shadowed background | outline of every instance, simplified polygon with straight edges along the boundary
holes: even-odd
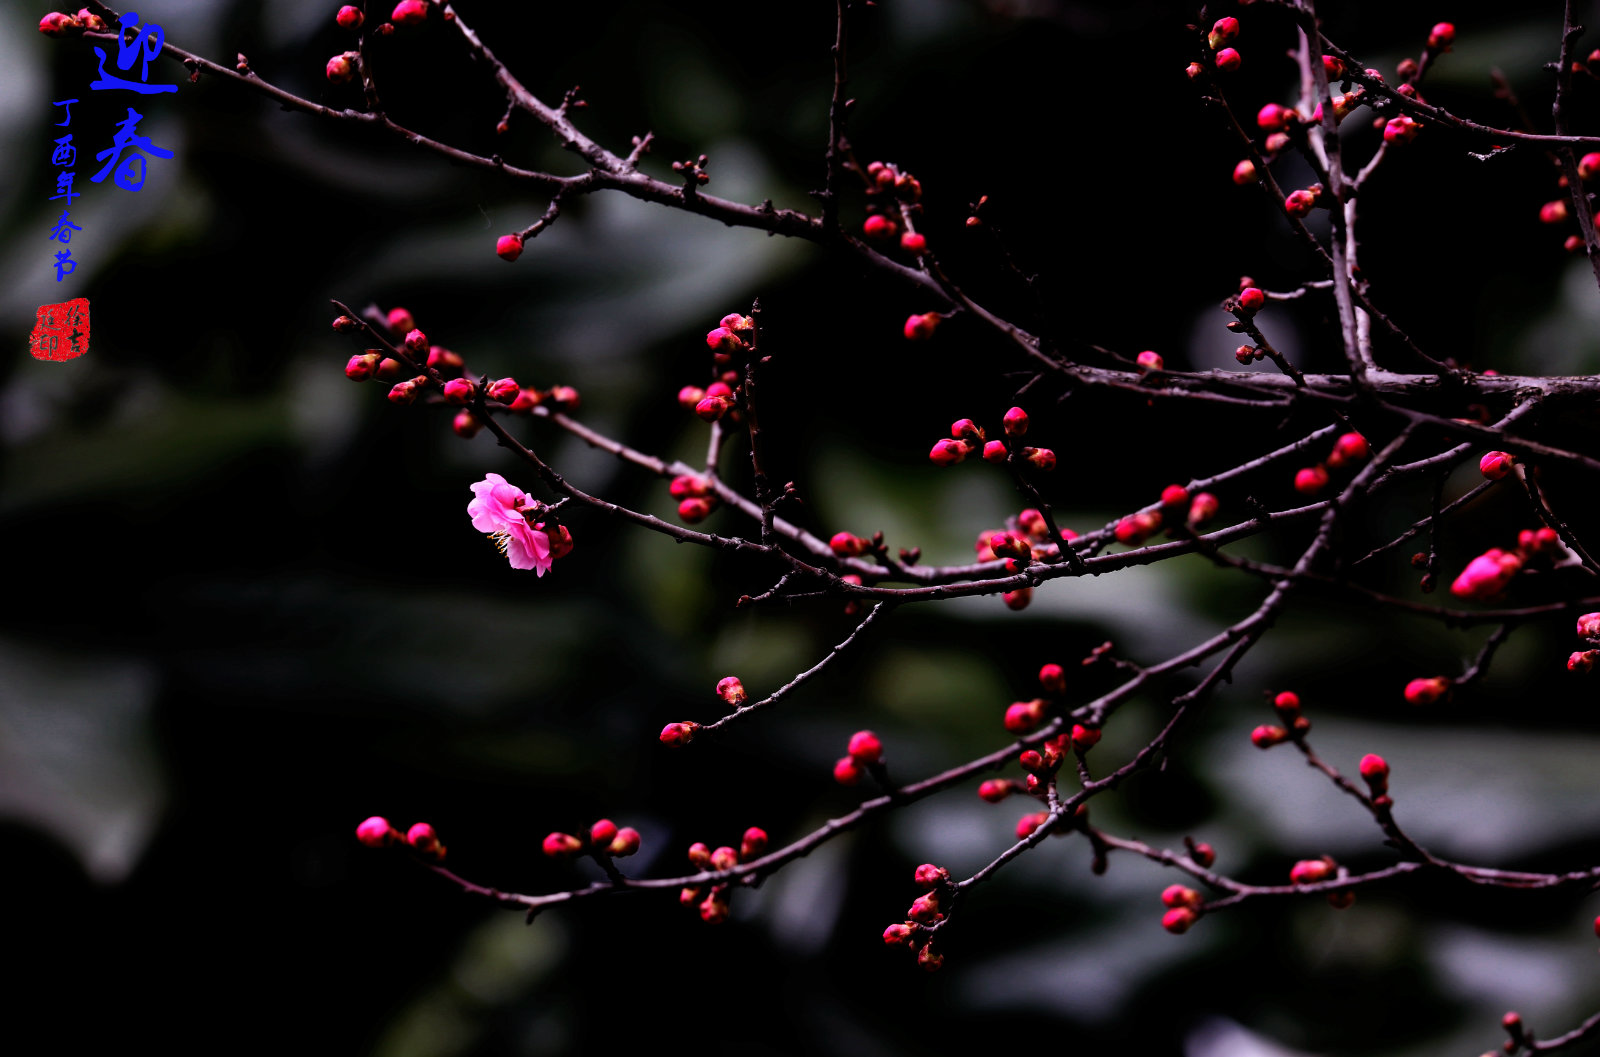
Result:
[[[877,938],[910,901],[919,861],[968,875],[1007,845],[1024,801],[992,807],[957,789],[840,838],[734,901],[734,921],[711,929],[665,894],[600,899],[523,923],[352,837],[367,814],[434,823],[466,877],[529,893],[579,884],[582,871],[539,854],[541,836],[608,816],[645,834],[631,871],[681,872],[689,842],[732,843],[751,824],[785,844],[859,801],[828,776],[851,730],[876,729],[896,778],[915,779],[1003,744],[1000,716],[1047,660],[1068,666],[1077,702],[1113,685],[1076,662],[1109,637],[1130,660],[1156,662],[1250,612],[1262,587],[1195,558],[1042,588],[1022,614],[991,598],[905,608],[806,690],[712,743],[670,754],[654,740],[663,722],[720,715],[711,687],[732,672],[760,697],[818,659],[854,625],[835,602],[734,611],[777,573],[580,513],[569,521],[578,548],[543,579],[512,571],[467,523],[468,484],[493,471],[543,495],[487,434],[462,442],[439,409],[396,408],[339,370],[358,346],[332,334],[330,299],[410,308],[432,341],[459,350],[473,370],[582,391],[584,421],[648,452],[703,459],[705,427],[676,408],[676,388],[705,377],[704,330],[759,296],[773,364],[762,385],[775,476],[796,482],[810,530],[874,532],[946,565],[1023,504],[990,466],[930,467],[924,452],[957,416],[994,424],[1028,376],[1012,351],[959,318],[926,345],[899,339],[905,315],[937,307],[840,256],[607,194],[578,201],[511,266],[493,256],[494,239],[539,217],[544,199],[370,133],[322,122],[162,60],[151,72],[181,91],[140,101],[141,132],[178,156],[154,160],[139,194],[86,180],[127,100],[94,98],[89,47],[35,33],[42,7],[0,11],[0,135],[12,178],[1,182],[0,536],[16,573],[0,623],[0,825],[20,1021],[71,1049],[155,1037],[174,1048],[407,1055],[544,1055],[627,1047],[661,1031],[712,1052],[894,1054],[1060,1039],[1090,1052],[1462,1054],[1493,1046],[1507,1007],[1554,1035],[1600,1005],[1589,898],[1509,895],[1421,881],[1365,893],[1342,915],[1311,899],[1217,914],[1180,939],[1161,931],[1158,892],[1176,876],[1123,856],[1094,879],[1082,841],[1050,841],[973,895],[946,936],[947,969],[929,978]],[[972,289],[1064,345],[1160,350],[1170,367],[1233,365],[1221,302],[1243,272],[1283,289],[1313,274],[1273,208],[1227,178],[1239,154],[1183,75],[1194,14],[1172,5],[888,0],[857,18],[851,65],[857,155],[905,166],[924,184],[928,240]],[[1392,862],[1369,819],[1287,751],[1261,755],[1247,744],[1270,688],[1301,692],[1320,753],[1348,771],[1367,750],[1388,756],[1401,819],[1422,842],[1487,865],[1578,869],[1600,852],[1592,686],[1567,677],[1570,619],[1527,626],[1502,649],[1486,682],[1432,712],[1407,709],[1399,691],[1409,677],[1458,673],[1485,637],[1307,595],[1248,657],[1166,768],[1094,802],[1096,823],[1172,847],[1193,832],[1241,879],[1276,883],[1294,859],[1330,852],[1357,870]],[[539,11],[462,2],[463,18],[546,101],[582,85],[581,127],[613,150],[653,129],[652,172],[705,152],[714,194],[811,210],[826,136],[832,6],[604,3]],[[1364,267],[1378,297],[1426,349],[1502,373],[1594,373],[1600,304],[1589,269],[1536,220],[1555,173],[1536,150],[1473,162],[1463,140],[1433,129],[1388,160],[1363,197]],[[1321,422],[1060,393],[1046,380],[1029,393],[1034,433],[1062,457],[1050,494],[1064,526],[1088,528]],[[1539,120],[1547,115],[1559,6],[1345,4],[1327,12],[1329,36],[1389,74],[1441,17],[1457,22],[1461,43],[1427,77],[1425,95],[1495,124],[1515,121],[1487,78],[1498,65]],[[495,137],[503,101],[438,20],[382,41],[374,62],[385,103],[403,124],[518,163],[578,171],[525,117]],[[332,107],[359,102],[321,74],[346,41],[328,3],[146,3],[137,9],[177,44],[225,64],[241,51],[265,78]],[[535,447],[584,490],[668,516],[666,485],[545,429],[525,427]],[[1287,21],[1246,7],[1234,93],[1243,118],[1291,85]],[[71,97],[80,151],[75,276],[53,281],[52,101]],[[1306,370],[1338,368],[1331,304],[1313,296],[1262,314],[1268,337]],[[1511,489],[1495,490],[1440,541],[1446,575],[1532,522]],[[94,336],[83,359],[39,364],[23,352],[37,304],[88,296]],[[1150,738],[1166,710],[1148,694],[1118,712],[1095,756],[1118,761]],[[983,194],[1012,254],[1040,277],[1037,300],[1007,285],[991,240],[962,223]],[[1422,517],[1430,496],[1397,491],[1370,518],[1376,533]],[[1404,547],[1371,582],[1420,599]],[[1577,126],[1593,128],[1600,85],[1579,77]],[[1268,504],[1288,499],[1291,469],[1252,488]],[[1574,514],[1582,483],[1551,475],[1552,496]],[[1239,551],[1281,559],[1300,541],[1293,533]],[[1375,136],[1360,109],[1346,140],[1363,158]],[[1578,418],[1555,436],[1594,451]],[[1474,484],[1470,465],[1445,484],[1448,498]],[[707,528],[749,530],[726,509]],[[1526,582],[1529,600],[1566,586]]]

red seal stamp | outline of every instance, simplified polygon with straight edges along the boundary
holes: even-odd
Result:
[[[30,352],[37,360],[63,361],[80,356],[87,352],[90,332],[89,302],[87,298],[77,298],[67,302],[40,306],[36,313],[36,324],[30,337]]]

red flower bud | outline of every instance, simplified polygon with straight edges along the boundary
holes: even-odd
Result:
[[[470,439],[476,436],[481,430],[483,425],[471,411],[464,409],[456,414],[452,422],[452,429],[456,434],[464,439]]]
[[[1600,639],[1600,612],[1585,613],[1577,619],[1576,628],[1576,634],[1581,637],[1593,640]]]
[[[914,881],[919,887],[930,890],[940,887],[948,882],[950,876],[948,870],[941,866],[933,864],[922,864],[915,871]]]
[[[849,740],[847,751],[848,755],[862,765],[870,765],[880,762],[882,755],[882,745],[880,739],[871,731],[863,730],[855,733]]]
[[[1174,884],[1163,890],[1161,897],[1163,904],[1169,908],[1186,907],[1197,910],[1204,900],[1200,893],[1193,889],[1182,885]]]
[[[1299,861],[1294,864],[1289,874],[1290,882],[1297,885],[1318,883],[1334,876],[1337,866],[1327,858],[1320,859]]]
[[[938,971],[944,963],[944,955],[934,952],[931,941],[921,947],[918,953],[917,962],[919,967],[928,972]]]
[[[884,943],[889,946],[909,946],[911,939],[915,932],[915,926],[905,923],[897,923],[889,926],[883,932]]]
[[[1050,663],[1042,666],[1038,674],[1038,678],[1041,685],[1046,692],[1057,694],[1064,693],[1066,685],[1065,672],[1062,666],[1058,664]]]
[[[1386,761],[1380,756],[1369,753],[1362,757],[1358,767],[1361,777],[1377,792],[1385,791],[1389,772],[1389,767]]]
[[[325,67],[325,74],[328,81],[334,84],[347,84],[355,78],[357,70],[355,61],[358,56],[353,52],[346,52],[329,58]]]
[[[1298,715],[1301,705],[1298,695],[1290,691],[1284,691],[1275,696],[1273,704],[1280,714],[1286,717],[1291,717]]]
[[[345,369],[346,377],[354,381],[365,381],[376,373],[380,359],[379,355],[374,352],[368,352],[361,355],[355,356],[348,361]]]
[[[1570,654],[1567,664],[1568,670],[1578,674],[1588,674],[1594,669],[1596,657],[1600,651],[1593,650],[1589,651],[1581,651]]]
[[[459,354],[440,346],[431,346],[428,351],[427,366],[443,371],[450,371],[459,370],[463,365],[463,361]]]
[[[1453,24],[1446,22],[1441,22],[1433,26],[1427,41],[1428,47],[1433,50],[1448,49],[1455,39],[1456,30]]]
[[[1499,481],[1511,473],[1514,465],[1514,458],[1511,454],[1501,451],[1490,451],[1480,458],[1479,470],[1485,478],[1492,481]]]
[[[444,860],[446,849],[440,842],[434,829],[429,823],[419,822],[410,827],[406,836],[407,843],[419,853],[433,861]]]
[[[1452,680],[1445,677],[1412,679],[1406,686],[1404,693],[1405,700],[1410,704],[1418,706],[1431,705],[1445,697],[1451,689]]]
[[[1048,811],[1041,811],[1021,817],[1017,823],[1015,829],[1015,835],[1018,840],[1023,840],[1030,836],[1048,821],[1050,816]]]
[[[523,390],[514,379],[508,377],[491,382],[486,390],[488,398],[497,402],[508,405],[513,403]]]
[[[414,379],[395,384],[386,396],[390,401],[397,404],[405,405],[413,403],[417,396],[417,385]]]
[[[1321,492],[1329,484],[1329,475],[1322,466],[1304,467],[1296,473],[1294,480],[1294,487],[1296,491],[1308,496],[1313,496]]]
[[[1216,22],[1208,35],[1209,46],[1214,50],[1234,40],[1238,35],[1240,27],[1238,19],[1227,15]]]
[[[758,827],[749,827],[744,833],[739,851],[739,858],[742,863],[757,858],[767,849],[769,839],[766,831]]]
[[[1458,597],[1466,599],[1487,600],[1492,599],[1503,593],[1512,578],[1521,570],[1524,560],[1520,555],[1496,547],[1472,560],[1452,584],[1451,591]]]
[[[1302,189],[1291,192],[1286,198],[1284,208],[1286,213],[1291,216],[1303,218],[1309,214],[1316,204],[1315,196],[1309,191]]]
[[[1163,358],[1157,353],[1150,350],[1139,352],[1136,361],[1139,367],[1149,370],[1162,370],[1164,366]]]
[[[1193,909],[1185,906],[1170,909],[1163,915],[1162,924],[1163,928],[1173,934],[1183,934],[1191,928],[1198,919],[1199,914]]]
[[[1147,512],[1133,514],[1120,520],[1113,532],[1117,541],[1131,546],[1139,545],[1161,528],[1162,518],[1160,512]]]
[[[1012,792],[1014,788],[1014,783],[1007,779],[990,779],[981,783],[978,792],[980,798],[989,803],[998,803],[1007,798]]]
[[[1025,410],[1019,407],[1012,407],[1005,414],[1003,420],[1004,433],[1009,437],[1020,437],[1026,433],[1030,423],[1029,417]]]
[[[605,851],[613,857],[627,857],[637,852],[641,843],[641,835],[637,830],[631,827],[621,827]]]
[[[1087,727],[1076,723],[1071,730],[1071,741],[1074,748],[1080,753],[1086,752],[1101,740],[1102,732],[1099,728]]]
[[[717,504],[715,497],[707,496],[685,498],[678,505],[678,514],[681,520],[688,524],[695,524],[703,520],[713,512]]]
[[[1216,497],[1209,493],[1199,493],[1194,498],[1191,504],[1187,519],[1187,523],[1192,527],[1198,527],[1211,520],[1219,510],[1219,503]]]
[[[609,819],[601,819],[591,825],[589,836],[591,846],[599,848],[609,846],[616,837],[619,831],[619,827]]]
[[[368,847],[381,847],[396,840],[399,836],[387,819],[380,816],[372,816],[363,821],[357,828],[356,834],[359,841]]]
[[[853,757],[847,755],[837,760],[833,769],[834,780],[839,784],[848,786],[858,784],[863,776],[861,764]]]
[[[1008,460],[1008,452],[1004,442],[997,440],[990,440],[985,443],[982,452],[982,458],[993,463],[1002,463]]]
[[[408,25],[419,24],[426,20],[428,12],[428,4],[422,0],[401,0],[391,13],[390,21],[397,25]]]
[[[1232,180],[1236,185],[1244,186],[1258,182],[1259,175],[1253,162],[1247,158],[1237,163],[1232,173]]]
[[[747,699],[747,693],[738,677],[734,676],[721,678],[716,685],[715,691],[717,695],[723,702],[732,707],[737,707]]]
[[[1047,472],[1052,471],[1056,465],[1056,456],[1052,449],[1044,448],[1025,447],[1021,448],[1019,454],[1031,465],[1037,469]]]
[[[830,540],[830,547],[835,555],[846,558],[858,557],[866,553],[870,546],[870,541],[857,537],[850,533],[841,531],[833,536]]]
[[[1209,844],[1201,842],[1192,842],[1185,838],[1189,848],[1190,857],[1195,863],[1203,868],[1209,868],[1215,863],[1215,851]]]
[[[909,340],[924,340],[932,337],[942,318],[938,313],[931,312],[922,314],[915,314],[907,318],[903,328],[904,336]]]
[[[364,20],[364,15],[360,8],[350,5],[343,5],[336,14],[336,23],[342,28],[349,30],[355,30],[360,28]]]
[[[708,395],[695,405],[694,411],[697,416],[707,422],[715,422],[722,418],[731,407],[731,402],[728,397]]]
[[[898,226],[894,220],[889,217],[879,214],[868,215],[863,224],[863,233],[866,237],[876,240],[886,240],[894,237],[898,232]]]
[[[1385,123],[1383,131],[1383,138],[1386,143],[1393,145],[1398,145],[1411,142],[1422,129],[1422,125],[1407,115],[1400,115],[1390,119]]]
[[[1275,103],[1268,103],[1259,110],[1257,117],[1258,126],[1262,131],[1270,133],[1283,132],[1297,117],[1295,111]]]
[[[552,858],[560,858],[573,856],[584,850],[584,843],[576,836],[560,832],[552,832],[543,839],[542,847],[544,854]]]
[[[1250,737],[1253,744],[1260,749],[1267,749],[1287,741],[1290,733],[1282,727],[1271,725],[1260,725],[1253,730]]]
[[[1242,57],[1236,49],[1230,48],[1222,48],[1215,53],[1215,64],[1220,71],[1231,72],[1237,70],[1242,62]]]
[[[914,900],[908,911],[907,916],[910,920],[924,924],[932,924],[942,919],[944,915],[939,908],[939,900],[937,892],[927,892]]]
[[[1251,313],[1258,311],[1264,306],[1266,299],[1265,293],[1257,287],[1250,286],[1245,288],[1238,294],[1237,301],[1239,307],[1245,311]]]
[[[922,256],[926,251],[927,247],[926,238],[922,234],[908,231],[901,236],[900,242],[902,250],[915,256]]]
[[[674,747],[685,745],[692,741],[694,734],[699,730],[699,725],[691,721],[670,723],[663,728],[659,736],[659,740],[666,745]]]
[[[1565,200],[1558,199],[1550,201],[1541,206],[1539,217],[1542,223],[1553,225],[1564,223],[1570,215]]]
[[[1002,599],[1006,607],[1016,612],[1024,609],[1030,604],[1033,592],[1031,587],[1023,587],[1003,594]]]
[[[459,405],[466,404],[472,400],[476,392],[476,386],[470,381],[460,378],[447,381],[444,386],[444,396],[447,402]]]
[[[392,308],[387,314],[386,319],[387,326],[391,333],[398,336],[403,335],[416,328],[412,314],[406,309],[401,307]]]
[[[930,453],[930,460],[940,466],[948,466],[961,462],[966,456],[966,448],[958,441],[948,438],[939,440],[935,443]]]
[[[1187,503],[1190,497],[1187,489],[1180,485],[1173,484],[1165,487],[1161,494],[1161,503],[1166,506],[1174,506]]]
[[[706,924],[719,924],[725,922],[729,914],[729,906],[726,894],[715,888],[699,906],[700,917]]]
[[[513,233],[500,236],[497,240],[496,253],[502,259],[508,262],[514,261],[523,253],[524,244],[523,240],[519,234]]]

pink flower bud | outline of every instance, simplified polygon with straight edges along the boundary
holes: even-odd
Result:
[[[1462,599],[1489,600],[1502,594],[1512,578],[1521,570],[1523,559],[1515,553],[1495,548],[1473,559],[1452,584],[1451,592]]]
[[[842,531],[833,536],[830,540],[830,547],[835,555],[845,558],[858,557],[866,553],[870,546],[870,541]]]
[[[561,832],[551,832],[544,839],[542,843],[542,850],[545,855],[552,858],[561,858],[570,857],[584,851],[584,843],[577,836]]]
[[[1042,666],[1038,674],[1038,678],[1041,685],[1046,692],[1054,694],[1064,693],[1066,687],[1065,670],[1060,664],[1049,663]]]
[[[431,346],[428,351],[427,366],[442,371],[452,371],[459,370],[463,365],[463,361],[459,354],[440,346]]]
[[[419,24],[426,20],[428,12],[428,4],[422,0],[401,0],[391,13],[390,21],[397,25],[410,25]]]
[[[1232,173],[1232,180],[1236,185],[1244,186],[1256,183],[1259,179],[1259,175],[1253,162],[1249,159],[1244,159],[1237,163]]]
[[[637,852],[641,844],[641,835],[637,829],[630,827],[621,827],[606,849],[606,853],[614,857],[627,857]]]
[[[1161,513],[1145,511],[1122,518],[1113,532],[1117,541],[1132,546],[1136,546],[1142,543],[1162,527]]]
[[[519,234],[513,233],[504,235],[498,237],[496,245],[496,253],[502,259],[508,262],[515,261],[523,252],[524,244],[523,240]]]
[[[476,393],[476,386],[472,382],[465,379],[457,378],[446,382],[444,386],[444,396],[446,401],[453,404],[462,405],[471,401]]]
[[[1285,211],[1289,216],[1302,218],[1308,215],[1316,204],[1316,200],[1310,191],[1302,189],[1291,192],[1286,198],[1284,207]]]
[[[1033,591],[1030,586],[1003,593],[1002,599],[1006,607],[1014,611],[1024,610],[1031,602]]]
[[[1433,50],[1448,49],[1455,39],[1456,29],[1452,23],[1442,22],[1433,26],[1427,41],[1428,47]]]
[[[387,395],[388,400],[396,404],[405,405],[413,403],[417,396],[417,387],[414,379],[395,384]]]
[[[730,313],[722,318],[719,322],[719,326],[740,333],[752,331],[756,325],[751,317],[736,313]]]
[[[1215,862],[1215,851],[1208,843],[1200,842],[1193,842],[1186,838],[1186,843],[1189,847],[1190,857],[1198,866],[1209,869]]]
[[[589,834],[590,846],[598,848],[608,847],[616,837],[619,831],[619,827],[609,819],[602,819],[592,824]]]
[[[1452,680],[1446,677],[1415,678],[1406,685],[1404,692],[1405,700],[1411,705],[1424,706],[1433,704],[1445,697],[1451,689]]]
[[[947,437],[934,443],[933,450],[928,453],[928,458],[937,466],[953,466],[967,457],[967,447],[959,441]]]
[[[1313,496],[1321,492],[1329,484],[1329,475],[1322,466],[1304,467],[1296,473],[1294,480],[1294,487],[1296,491],[1304,495]]]
[[[1275,708],[1279,714],[1292,722],[1293,717],[1298,716],[1301,706],[1300,699],[1296,693],[1289,691],[1285,691],[1276,695],[1273,702]]]
[[[1052,471],[1056,465],[1056,456],[1052,449],[1045,448],[1023,447],[1019,454],[1031,465],[1037,469],[1047,472]]]
[[[743,341],[735,332],[720,326],[708,332],[706,336],[706,344],[713,350],[728,352],[743,347]]]
[[[739,852],[740,862],[749,861],[759,857],[767,848],[769,839],[766,831],[758,827],[748,827],[743,836]]]
[[[908,231],[901,236],[900,243],[902,250],[915,256],[920,256],[926,253],[927,247],[926,238],[922,234]]]
[[[1165,487],[1161,494],[1161,503],[1166,506],[1175,506],[1187,503],[1190,497],[1188,491],[1182,485],[1172,484]]]
[[[1511,454],[1501,451],[1490,451],[1480,458],[1479,470],[1485,478],[1492,481],[1501,480],[1511,473],[1514,465],[1514,458]]]
[[[718,871],[729,871],[739,864],[738,852],[730,846],[720,846],[711,852],[710,863],[712,869]]]
[[[695,722],[686,721],[682,722],[670,723],[663,728],[658,739],[665,745],[675,747],[689,744],[700,727]]]
[[[1198,527],[1210,521],[1217,513],[1219,509],[1219,502],[1215,496],[1209,493],[1199,493],[1194,498],[1191,504],[1187,519],[1187,523],[1192,527]]]
[[[1579,160],[1578,167],[1580,178],[1586,180],[1593,178],[1600,170],[1600,153],[1587,153]]]
[[[1007,779],[990,779],[981,783],[977,794],[987,803],[998,803],[1007,798],[1014,791],[1014,783]]]
[[[1259,749],[1268,749],[1288,740],[1289,732],[1282,727],[1273,725],[1262,725],[1255,728],[1250,736],[1252,743]]]
[[[701,870],[709,869],[711,862],[711,848],[702,842],[694,842],[688,850],[687,857],[692,866]]]
[[[1195,910],[1187,906],[1171,908],[1164,913],[1162,920],[1162,925],[1165,930],[1175,935],[1187,932],[1195,923],[1199,916]]]
[[[357,70],[355,61],[357,54],[349,51],[329,58],[325,67],[325,76],[330,83],[337,84],[347,84],[355,78]]]
[[[425,857],[435,861],[441,861],[445,856],[445,848],[439,841],[434,829],[429,823],[419,822],[410,827],[406,836],[407,843],[414,849]]]
[[[1238,295],[1237,302],[1240,308],[1249,313],[1257,312],[1264,306],[1266,299],[1265,293],[1257,287],[1250,286],[1243,289]]]
[[[372,816],[363,821],[357,828],[356,834],[359,841],[369,847],[381,847],[394,841],[398,836],[387,819],[380,816]]]
[[[882,757],[882,745],[880,739],[872,732],[868,730],[857,731],[850,739],[847,748],[848,755],[862,765],[871,765],[880,762]]]
[[[1200,893],[1193,889],[1182,885],[1174,884],[1163,890],[1161,897],[1163,904],[1169,908],[1186,907],[1197,910],[1204,900]]]
[[[1035,698],[1030,701],[1012,703],[1006,710],[1004,724],[1006,730],[1014,734],[1026,734],[1031,732],[1043,723],[1047,704],[1043,698]]]
[[[886,240],[894,237],[898,231],[898,225],[889,217],[879,214],[868,215],[863,224],[863,233],[866,237],[876,240]]]
[[[1411,142],[1422,129],[1422,125],[1406,115],[1400,115],[1388,120],[1385,124],[1382,137],[1387,144],[1398,145]]]
[[[354,381],[364,381],[372,377],[377,370],[380,358],[375,352],[368,352],[361,355],[352,357],[347,363],[345,370],[346,377]]]
[[[398,336],[403,335],[416,328],[412,314],[406,309],[399,306],[388,311],[386,318],[386,324],[391,333]]]
[[[360,28],[364,20],[363,13],[360,8],[350,5],[343,5],[336,14],[336,23],[342,28],[349,30],[355,30]]]
[[[677,398],[680,406],[686,410],[694,411],[701,400],[705,398],[706,394],[705,390],[699,387],[690,385],[680,389]]]
[[[1600,651],[1591,650],[1574,652],[1569,656],[1567,667],[1569,671],[1579,674],[1588,674],[1593,670],[1596,658]]]
[[[1086,752],[1101,740],[1102,732],[1099,728],[1087,727],[1076,723],[1072,728],[1070,738],[1074,749],[1081,753]]]
[[[1005,414],[1003,420],[1004,433],[1009,437],[1020,437],[1026,433],[1030,423],[1029,417],[1026,411],[1019,407],[1012,407]]]
[[[919,949],[917,957],[917,963],[919,967],[928,972],[938,971],[944,965],[944,956],[934,951],[930,941]]]
[[[1292,867],[1289,874],[1290,882],[1297,885],[1318,883],[1334,876],[1337,867],[1332,861],[1326,858],[1298,861]]]
[[[1370,455],[1370,448],[1367,441],[1361,434],[1354,432],[1347,432],[1337,439],[1326,463],[1329,467],[1336,469],[1365,460]]]
[[[1376,792],[1385,791],[1389,774],[1389,767],[1386,761],[1380,756],[1370,753],[1363,756],[1358,766],[1359,774],[1372,788]]]
[[[1215,64],[1220,71],[1231,72],[1236,70],[1241,66],[1242,56],[1235,48],[1222,48],[1215,53]]]
[[[694,411],[696,415],[706,422],[715,422],[722,418],[731,407],[731,401],[726,397],[708,395],[695,405]]]
[[[931,863],[921,865],[916,869],[914,877],[915,884],[919,887],[930,890],[935,889],[949,882],[950,875],[946,868]]]
[[[726,894],[714,888],[712,892],[699,906],[699,913],[702,920],[708,924],[720,924],[726,921],[729,914],[729,906]]]
[[[1208,36],[1209,46],[1214,50],[1234,40],[1238,35],[1240,28],[1238,18],[1228,16],[1217,20]]]
[[[837,760],[833,769],[834,780],[841,785],[853,786],[859,783],[863,775],[860,763],[853,757],[847,755]]]
[[[1163,358],[1157,353],[1150,350],[1139,352],[1136,361],[1139,367],[1149,370],[1162,370],[1164,366]]]
[[[78,22],[73,17],[61,12],[50,12],[41,18],[38,28],[42,34],[54,37],[65,37],[71,29],[80,28]]]
[[[1029,837],[1049,820],[1050,816],[1048,811],[1041,811],[1021,817],[1017,823],[1015,829],[1015,835],[1018,840],[1023,840]]]
[[[1542,206],[1539,214],[1541,222],[1551,226],[1563,223],[1567,220],[1570,214],[1565,200],[1558,199],[1549,201]]]
[[[1283,132],[1297,117],[1293,110],[1282,106],[1276,103],[1268,103],[1259,110],[1257,117],[1258,126],[1262,131],[1270,133]]]
[[[1600,612],[1582,614],[1577,620],[1576,627],[1576,634],[1580,637],[1595,640],[1600,640]]]
[[[742,704],[747,698],[747,693],[739,678],[735,676],[727,676],[718,681],[715,688],[715,693],[723,702],[731,707],[736,707]]]
[[[904,336],[909,340],[925,340],[932,337],[942,318],[938,313],[931,312],[922,314],[915,314],[907,318],[903,328]]]
[[[696,524],[708,517],[716,508],[717,502],[715,498],[710,496],[688,497],[678,504],[678,514],[681,520],[688,524]]]
[[[883,932],[884,943],[889,946],[909,946],[916,927],[906,923],[897,923],[889,926]]]
[[[463,409],[454,416],[452,423],[452,429],[456,434],[464,439],[470,439],[474,437],[481,431],[483,424],[470,410]]]
[[[985,443],[982,452],[982,458],[993,463],[1002,463],[1008,460],[1008,452],[1004,442],[997,440],[990,440]]]
[[[1322,60],[1326,76],[1330,82],[1344,79],[1347,70],[1343,61],[1334,56],[1323,54]]]

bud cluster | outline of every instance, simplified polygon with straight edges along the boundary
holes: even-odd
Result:
[[[382,816],[372,816],[363,821],[356,829],[356,837],[362,844],[373,848],[397,845],[406,845],[429,862],[442,862],[446,854],[445,846],[440,842],[434,828],[426,822],[414,823],[403,835]]]
[[[598,859],[627,857],[638,851],[641,841],[640,833],[632,827],[619,827],[609,819],[600,819],[590,826],[586,837],[560,832],[551,832],[543,839],[542,848],[545,855],[554,858],[569,858],[582,854],[588,854]]]
[[[744,361],[752,350],[756,335],[756,325],[753,317],[731,312],[721,318],[718,324],[706,334],[705,343],[711,351],[713,380],[707,386],[688,385],[681,387],[677,395],[679,405],[710,424],[729,416],[731,421],[739,421],[741,414],[738,410],[741,395]]]
[[[1355,432],[1347,432],[1338,437],[1326,459],[1317,465],[1300,469],[1296,472],[1293,484],[1296,491],[1309,497],[1321,493],[1331,481],[1330,470],[1336,472],[1352,468],[1366,460],[1370,454],[1370,446],[1362,434]]]
[[[1056,465],[1056,456],[1052,449],[1018,445],[1012,450],[1003,439],[988,439],[986,432],[969,417],[955,420],[950,429],[950,436],[936,442],[930,452],[930,459],[935,465],[948,466],[961,462],[970,455],[980,451],[985,461],[1002,463],[1015,458],[1041,471],[1052,471]],[[1027,431],[1030,422],[1027,413],[1019,407],[1012,407],[1003,417],[1004,436],[1015,444]]]
[[[704,843],[696,842],[688,849],[687,857],[692,867],[703,872],[712,871],[725,874],[742,864],[746,864],[760,858],[768,848],[769,838],[765,830],[758,827],[750,827],[744,832],[738,849],[728,846],[720,846],[713,850]],[[723,923],[727,918],[730,910],[730,881],[723,880],[706,884],[692,885],[681,889],[679,899],[681,905],[696,907],[702,920],[709,924]]]

